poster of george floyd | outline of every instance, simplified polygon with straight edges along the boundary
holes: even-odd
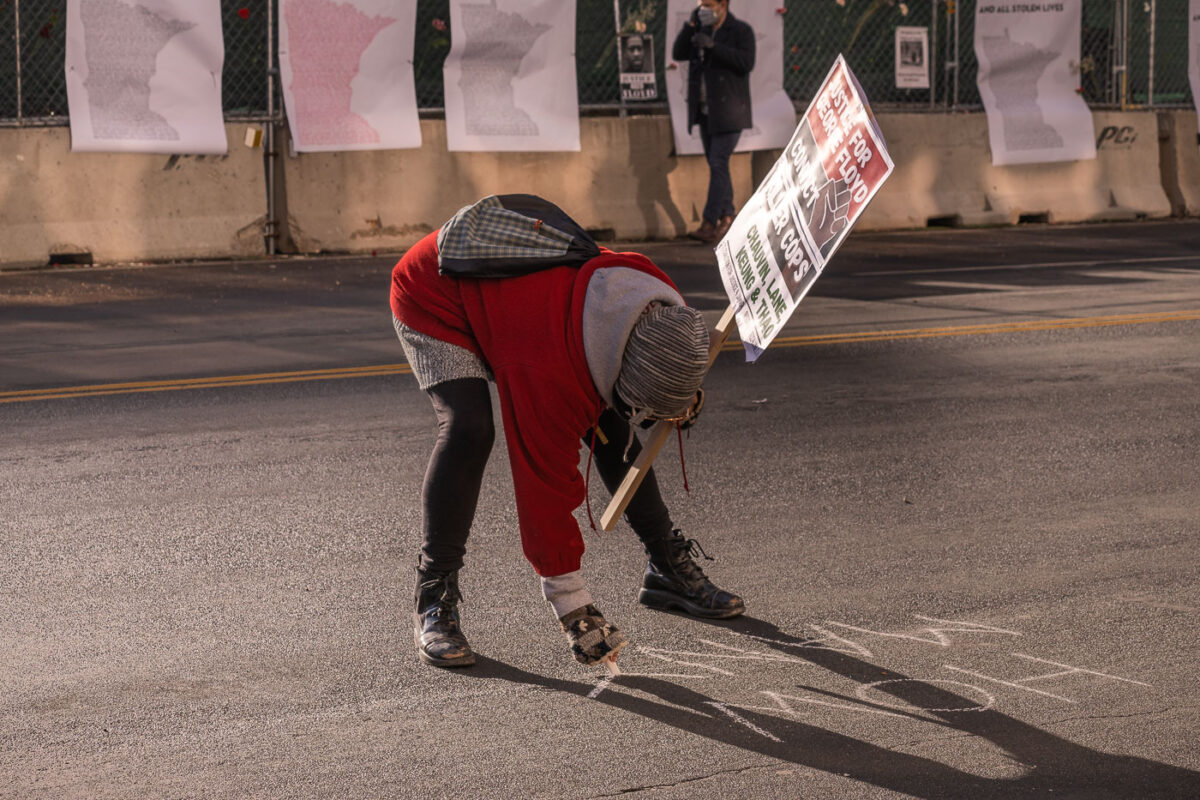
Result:
[[[784,325],[894,167],[882,135],[863,92],[843,56],[839,55],[781,156],[739,214],[716,250],[721,277],[731,302],[748,361],[755,361]]]
[[[619,75],[621,99],[625,101],[635,101],[654,100],[658,98],[653,45],[653,37],[648,34],[638,33],[620,34],[620,71]]]

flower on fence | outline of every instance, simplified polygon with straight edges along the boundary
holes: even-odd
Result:
[[[902,16],[907,16],[909,12],[908,7],[906,3],[901,2],[898,7]]]
[[[1095,67],[1095,62],[1092,56],[1088,55],[1079,61],[1070,60],[1068,63],[1070,73],[1073,74],[1087,75],[1093,72]]]
[[[238,9],[237,13],[240,18],[244,20],[249,19],[250,15],[250,9],[246,7],[241,7],[243,8]]]
[[[646,33],[647,25],[656,17],[659,10],[657,6],[657,0],[640,0],[635,8],[626,10],[624,14],[625,20],[621,26],[620,33]]]
[[[434,50],[438,50],[449,47],[449,39],[446,34],[449,27],[447,21],[439,17],[434,17],[430,23],[432,28],[437,32],[427,39],[420,37],[419,45],[423,48],[431,48]]]
[[[786,7],[781,6],[776,9],[776,13],[780,15],[784,15],[787,11]]]

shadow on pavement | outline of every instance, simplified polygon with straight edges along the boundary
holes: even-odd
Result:
[[[1114,755],[1083,746],[991,709],[978,711],[977,701],[888,669],[889,682],[876,684],[882,667],[781,631],[774,624],[748,616],[728,622],[709,623],[752,637],[770,647],[862,684],[876,683],[875,689],[922,710],[924,715],[907,715],[946,727],[949,731],[985,738],[1027,768],[1025,776],[1013,779],[983,778],[932,759],[896,751],[803,722],[732,705],[742,725],[718,709],[725,704],[692,689],[660,679],[629,675],[618,678],[616,683],[663,699],[662,703],[618,691],[603,691],[593,700],[699,736],[787,762],[843,776],[881,788],[921,798],[943,799],[971,797],[1012,798],[1053,793],[1055,797],[1103,798],[1200,797],[1200,772],[1135,757]],[[597,688],[593,684],[547,677],[481,656],[475,668],[461,673],[464,677],[499,679],[587,697]],[[854,697],[803,687],[841,702],[906,715],[895,707],[870,704]]]

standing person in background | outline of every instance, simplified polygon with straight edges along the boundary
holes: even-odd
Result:
[[[729,12],[729,0],[700,0],[698,7],[676,37],[672,52],[674,61],[689,63],[687,100],[689,134],[693,126],[698,125],[710,173],[708,193],[700,228],[688,234],[691,238],[707,243],[719,241],[729,229],[735,214],[729,162],[742,130],[752,127],[749,75],[755,64],[756,44],[753,29]]]

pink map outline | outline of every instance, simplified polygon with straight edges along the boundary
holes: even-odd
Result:
[[[329,0],[286,0],[289,54],[293,78],[289,88],[294,99],[297,143],[303,146],[339,146],[380,143],[380,134],[365,118],[351,110],[352,91],[351,83],[358,74],[362,54],[381,31],[397,21],[393,18],[367,16],[349,3],[336,3]]]

